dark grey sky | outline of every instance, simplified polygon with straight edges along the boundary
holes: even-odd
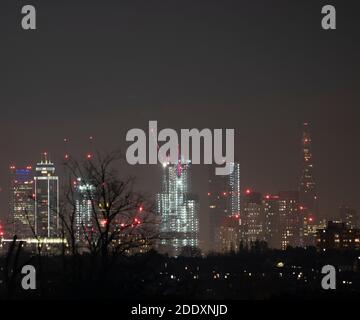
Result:
[[[297,188],[300,160],[301,123],[305,120],[312,124],[314,157],[322,212],[325,216],[334,216],[341,202],[360,209],[359,185],[360,177],[359,127],[360,83],[359,5],[354,1],[330,1],[337,9],[337,31],[321,30],[321,7],[329,1],[261,0],[236,1],[162,0],[100,1],[88,0],[14,1],[2,0],[0,6],[0,133],[0,185],[4,191],[0,193],[0,216],[8,209],[8,167],[11,162],[20,165],[35,162],[42,151],[49,150],[57,163],[63,152],[62,138],[70,137],[72,149],[82,154],[87,152],[87,137],[94,134],[97,145],[110,150],[124,143],[126,130],[135,127],[146,128],[149,120],[158,120],[160,127],[187,128],[236,128],[236,155],[241,164],[242,185],[266,192]],[[140,182],[145,190],[155,193],[158,189],[159,168],[153,167],[135,169],[141,175]],[[25,31],[20,28],[22,4],[34,4],[37,9],[37,31]],[[206,170],[195,168],[195,190],[202,194],[206,194]],[[206,226],[206,214],[203,203],[202,218]]]

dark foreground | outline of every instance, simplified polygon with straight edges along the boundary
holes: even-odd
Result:
[[[307,249],[289,249],[285,251],[268,250],[260,251],[247,251],[229,255],[210,255],[206,257],[185,257],[171,258],[154,252],[128,257],[124,256],[113,259],[109,256],[106,261],[86,255],[69,257],[31,256],[23,255],[16,263],[7,261],[5,257],[0,258],[1,273],[0,278],[0,299],[106,299],[166,301],[190,299],[199,300],[277,299],[295,299],[360,298],[360,252],[348,251],[317,252],[314,247]],[[23,277],[20,270],[24,264],[34,265],[36,272],[36,290],[24,290],[21,284]],[[336,267],[336,290],[324,290],[320,285],[324,276],[321,272],[323,266],[330,264]]]

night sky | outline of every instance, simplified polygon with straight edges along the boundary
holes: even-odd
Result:
[[[215,1],[184,0],[180,1],[136,0],[61,0],[25,1],[1,0],[0,9],[0,151],[0,217],[8,211],[9,165],[34,165],[43,151],[50,151],[52,160],[59,166],[65,149],[63,139],[69,138],[69,151],[78,156],[84,156],[89,150],[89,136],[95,136],[94,148],[108,150],[124,147],[126,130],[137,127],[147,129],[148,120],[159,120],[159,128],[236,128],[236,159],[240,162],[242,188],[250,187],[258,191],[274,193],[280,190],[297,189],[301,162],[300,153],[301,123],[306,120],[312,125],[313,153],[322,215],[328,217],[336,216],[339,204],[346,204],[360,210],[359,184],[360,178],[359,123],[360,85],[360,6],[354,1],[308,1],[282,0]],[[158,193],[161,170],[157,165],[123,169],[124,173],[139,175],[139,187],[150,194]],[[206,203],[207,169],[197,165],[194,169],[194,188],[202,197],[201,224],[206,231]],[[37,9],[37,31],[21,30],[21,6],[32,3]],[[321,7],[326,4],[335,5],[337,10],[337,31],[321,30]]]

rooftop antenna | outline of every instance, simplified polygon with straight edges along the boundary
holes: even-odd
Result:
[[[48,162],[48,153],[46,152],[43,153],[42,163],[43,163],[47,164]]]

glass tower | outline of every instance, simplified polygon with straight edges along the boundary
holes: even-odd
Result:
[[[75,183],[75,204],[76,208],[75,227],[76,237],[77,241],[81,241],[85,240],[85,236],[91,231],[92,227],[92,216],[93,210],[92,206],[94,201],[93,200],[93,195],[96,188],[92,185],[84,182],[79,177]]]
[[[25,168],[17,168],[14,166],[10,166],[11,182],[11,194],[10,203],[11,217],[13,224],[13,228],[12,232],[20,239],[28,238],[33,236],[34,220],[34,209],[33,190],[34,184],[32,167],[29,166]]]
[[[209,212],[210,234],[210,250],[218,251],[220,248],[220,226],[225,217],[232,216],[237,217],[240,225],[241,220],[239,220],[240,216],[240,199],[241,195],[240,190],[240,167],[239,163],[230,163],[231,174],[227,175],[215,175],[215,166],[210,166],[209,190],[208,192]]]
[[[59,229],[59,180],[57,176],[55,176],[55,165],[47,159],[47,154],[44,154],[44,159],[36,165],[36,175],[34,179],[35,183],[35,232],[38,237],[57,237]]]
[[[198,246],[199,223],[198,219],[199,209],[199,204],[198,197],[191,193],[190,162],[186,162],[179,160],[178,164],[163,163],[162,193],[157,194],[157,212],[161,218],[160,233],[160,246],[175,255],[179,254],[182,247],[189,246],[194,247]]]

